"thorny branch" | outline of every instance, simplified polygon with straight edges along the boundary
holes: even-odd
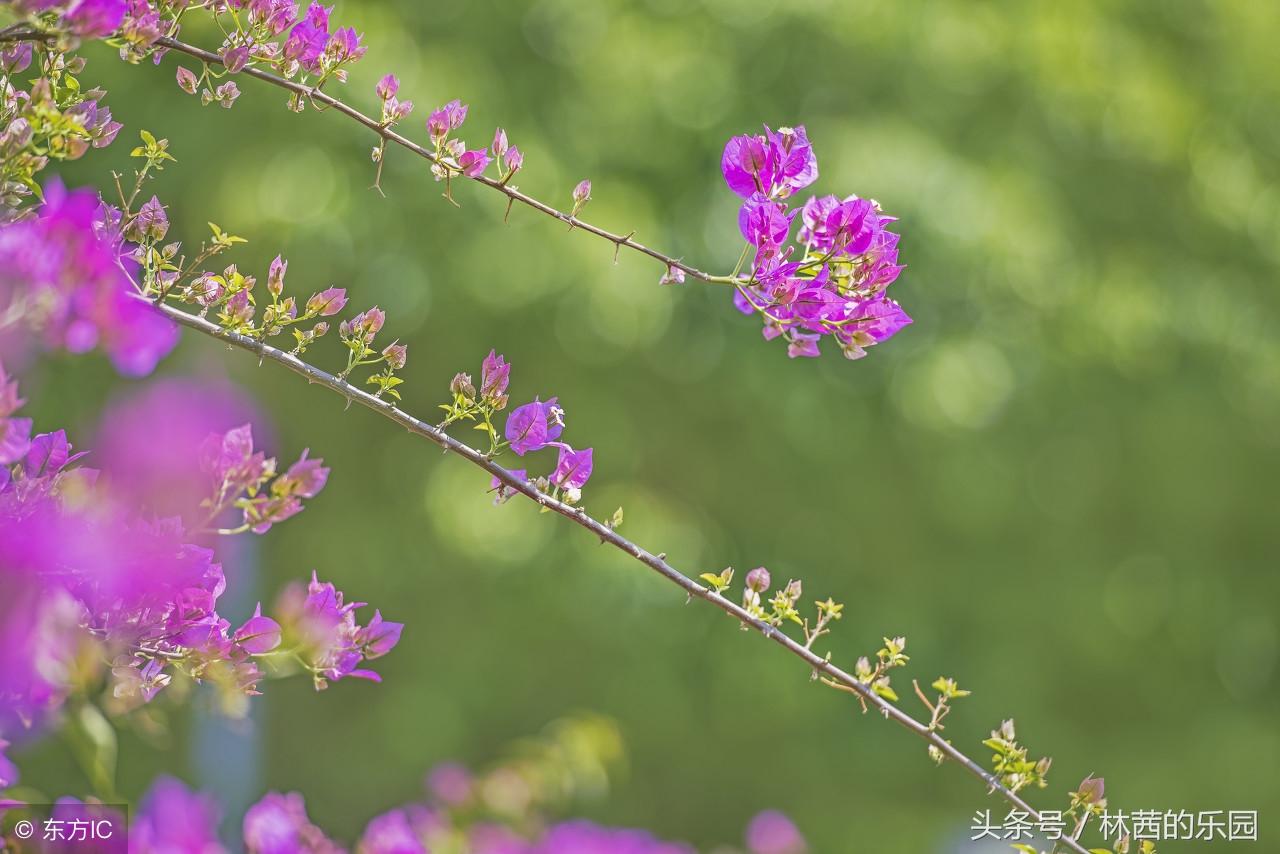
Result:
[[[470,179],[508,196],[509,203],[518,202],[569,225],[573,229],[591,233],[614,244],[615,252],[624,247],[648,256],[671,268],[682,270],[688,275],[710,283],[733,284],[734,278],[713,275],[638,242],[633,237],[635,231],[624,234],[614,233],[558,209],[527,194],[503,181],[481,175]],[[438,161],[433,152],[393,130],[388,126],[327,93],[304,84],[291,81],[254,67],[245,67],[238,74],[246,75],[302,96],[313,102],[335,110],[369,129],[388,142],[393,143],[434,164]],[[164,37],[155,42],[157,46],[185,54],[209,64],[222,65],[220,55],[172,38]]]
[[[922,739],[983,782],[991,793],[998,794],[1017,809],[1026,812],[1030,820],[1039,823],[1041,814],[979,764],[939,735],[934,727],[920,721],[875,693],[871,687],[773,626],[750,615],[743,607],[712,591],[670,565],[663,554],[653,554],[579,508],[559,501],[497,464],[484,453],[448,435],[444,430],[417,418],[394,405],[263,341],[224,330],[210,321],[161,302],[156,308],[183,326],[257,355],[259,360],[279,363],[313,384],[320,385],[387,418],[398,425],[485,470],[510,489],[567,518],[683,589],[690,599],[699,597],[804,661],[816,675],[856,696],[864,704]],[[1090,854],[1076,839],[1064,836],[1059,843],[1077,854]]]

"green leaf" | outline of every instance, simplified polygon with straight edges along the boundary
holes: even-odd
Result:
[[[1039,854],[1039,852],[1033,847],[1029,845],[1020,843],[1011,844],[1012,848],[1025,854]]]
[[[153,148],[157,146],[157,141],[152,133],[144,129],[140,130],[140,137],[147,146]]]

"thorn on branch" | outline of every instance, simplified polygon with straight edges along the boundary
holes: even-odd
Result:
[[[619,253],[622,246],[630,241],[636,232],[637,231],[633,230],[615,241],[615,250],[613,258],[613,262],[615,265],[618,263]]]

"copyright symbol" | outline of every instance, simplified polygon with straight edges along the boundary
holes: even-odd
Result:
[[[14,827],[14,831],[17,837],[21,839],[27,839],[33,836],[35,830],[32,822],[25,820],[19,820]]]

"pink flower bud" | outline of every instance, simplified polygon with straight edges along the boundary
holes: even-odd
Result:
[[[507,152],[505,157],[506,169],[511,175],[517,172],[522,168],[523,162],[523,153],[515,146],[511,146]]]
[[[285,275],[287,271],[288,262],[283,260],[281,256],[277,255],[270,265],[267,282],[267,289],[274,297],[279,297],[283,290],[283,283]]]
[[[176,73],[176,80],[181,90],[192,95],[196,94],[198,83],[198,79],[195,73],[184,67],[178,66]]]
[[[748,589],[757,593],[762,593],[768,590],[771,582],[770,574],[765,567],[757,567],[746,574],[746,585]]]
[[[322,316],[332,316],[338,313],[345,307],[347,300],[345,289],[335,287],[313,294],[306,303],[306,310],[308,314],[318,314]]]
[[[507,136],[505,130],[500,127],[496,129],[493,142],[491,148],[492,153],[495,158],[502,158],[509,148]]]
[[[476,393],[471,376],[468,374],[459,372],[452,380],[450,386],[450,392],[456,396],[460,396],[465,400],[470,401],[474,400]]]
[[[407,345],[394,342],[382,350],[382,355],[386,361],[387,365],[394,370],[400,370],[405,366],[407,359]]]
[[[683,284],[685,281],[685,271],[679,267],[669,266],[667,270],[659,281],[659,285]]]
[[[221,106],[229,109],[233,104],[240,94],[237,84],[233,81],[228,81],[217,87],[215,91],[214,96]]]
[[[588,179],[584,179],[575,186],[572,196],[576,206],[580,206],[590,199],[591,189],[591,181]]]
[[[388,101],[396,96],[398,92],[399,83],[394,74],[387,74],[375,85],[375,90],[380,99],[384,101]]]
[[[221,54],[223,64],[227,71],[231,73],[237,73],[243,69],[247,62],[249,57],[249,47],[242,45],[240,46],[224,48]]]

